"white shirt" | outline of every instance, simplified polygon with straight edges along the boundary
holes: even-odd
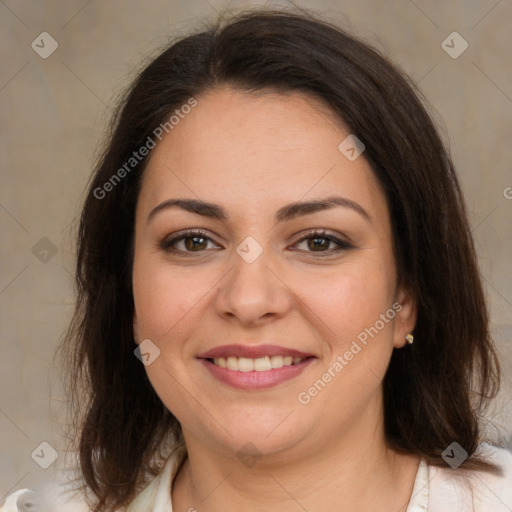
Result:
[[[419,464],[409,504],[406,512],[512,512],[512,452],[486,444],[480,446],[482,454],[486,459],[499,465],[503,470],[503,474],[498,476],[485,472],[430,466],[422,459]],[[172,512],[171,489],[173,481],[186,454],[185,446],[181,445],[170,455],[161,471],[131,503],[124,512]],[[37,503],[37,510],[43,512],[88,512],[85,503],[79,500],[71,501],[58,498],[59,493],[51,492],[52,498],[48,498],[49,494],[41,491],[38,495],[23,488],[7,498],[0,512],[27,512],[33,510],[29,505],[23,508],[22,501]],[[46,510],[44,506],[51,507]]]

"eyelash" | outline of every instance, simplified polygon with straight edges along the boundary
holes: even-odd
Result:
[[[351,244],[332,235],[327,234],[326,230],[312,230],[294,244],[295,245],[313,238],[323,238],[339,246],[337,249],[329,251],[305,251],[307,252],[315,254],[321,257],[331,256],[355,247]],[[161,241],[159,245],[160,249],[171,254],[182,255],[184,256],[196,252],[204,252],[207,250],[201,251],[184,251],[173,247],[173,245],[179,241],[189,238],[202,238],[213,241],[207,234],[207,233],[199,229],[194,230],[189,230],[169,240],[165,239]]]

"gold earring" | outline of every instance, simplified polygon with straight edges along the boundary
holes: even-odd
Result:
[[[405,338],[408,344],[412,344],[414,340],[414,336],[410,333],[406,335]]]

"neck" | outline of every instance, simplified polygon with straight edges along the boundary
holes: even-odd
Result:
[[[384,437],[382,417],[377,415],[347,429],[342,437],[334,439],[314,439],[279,454],[266,454],[253,465],[245,464],[232,455],[219,455],[223,450],[185,433],[188,456],[174,482],[172,499],[175,512],[199,510],[203,512],[223,512],[227,509],[260,512],[275,509],[277,503],[281,512],[294,512],[302,510],[318,510],[319,504],[324,512],[366,510],[405,512],[410,498],[419,461],[419,457],[400,454],[387,447]]]

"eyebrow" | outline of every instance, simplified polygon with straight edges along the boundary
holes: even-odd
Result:
[[[371,223],[371,218],[365,209],[357,203],[347,198],[339,196],[331,196],[326,198],[304,202],[294,202],[284,206],[277,211],[275,215],[275,222],[278,223],[292,220],[298,217],[333,208],[339,206],[351,209],[359,214]],[[147,220],[148,224],[153,219],[156,214],[165,210],[173,208],[178,208],[199,215],[218,220],[226,220],[230,217],[221,206],[200,200],[192,199],[169,199],[156,206],[149,214]]]

